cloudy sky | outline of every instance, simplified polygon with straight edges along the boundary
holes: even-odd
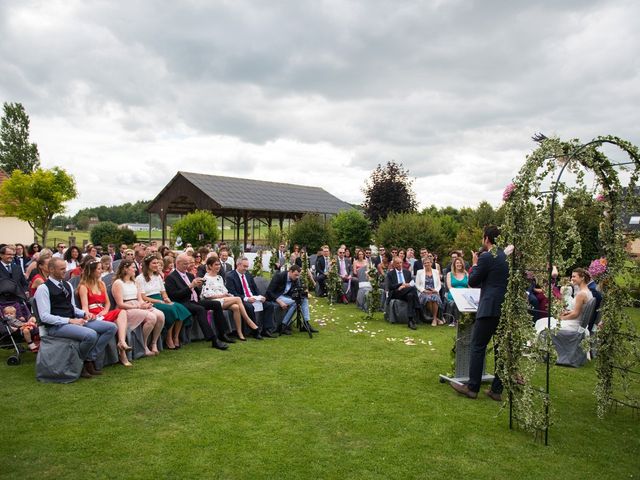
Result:
[[[474,1],[468,0],[381,1],[199,1],[56,1],[0,0],[0,101],[22,102],[31,118],[31,138],[38,144],[43,167],[62,166],[76,177],[80,196],[68,206],[70,214],[83,207],[153,198],[179,170],[317,185],[348,202],[361,203],[363,182],[378,163],[396,160],[409,169],[420,205],[474,206],[483,199],[498,206],[503,189],[535,146],[529,137],[535,132],[585,140],[601,134],[614,134],[640,145],[640,2],[633,0]]]

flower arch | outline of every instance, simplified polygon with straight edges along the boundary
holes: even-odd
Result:
[[[627,375],[631,361],[639,362],[637,336],[623,307],[631,304],[629,293],[615,280],[625,267],[626,253],[622,217],[624,209],[639,208],[634,192],[640,173],[640,158],[637,147],[617,137],[603,136],[584,144],[575,139],[567,142],[539,135],[534,138],[540,145],[527,159],[517,176],[504,192],[505,212],[501,243],[514,245],[514,253],[509,257],[510,277],[496,341],[498,349],[496,367],[503,380],[509,398],[510,428],[515,422],[530,432],[543,433],[546,444],[551,423],[551,404],[549,394],[549,371],[555,351],[548,335],[546,341],[536,339],[531,330],[531,317],[524,292],[528,286],[527,273],[538,272],[545,277],[551,315],[557,318],[561,305],[552,295],[552,275],[554,266],[563,271],[573,265],[580,254],[580,240],[575,219],[565,211],[558,211],[559,197],[578,189],[585,189],[585,169],[593,172],[601,192],[598,198],[602,213],[598,231],[603,254],[607,261],[607,268],[602,277],[603,301],[600,310],[603,327],[598,334],[598,354],[596,358],[597,384],[595,390],[598,416],[602,417],[616,399],[614,395],[614,378],[616,374]],[[629,162],[613,163],[599,149],[605,144],[614,145],[627,154]],[[541,360],[546,364],[546,386],[542,389],[533,386],[534,373]],[[617,169],[628,170],[630,179],[626,189],[622,186]],[[565,170],[575,174],[575,187],[561,181]],[[637,398],[626,403],[636,409],[640,406]],[[551,178],[549,190],[542,190],[543,182]]]

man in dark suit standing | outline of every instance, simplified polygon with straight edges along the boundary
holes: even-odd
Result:
[[[167,294],[172,301],[180,303],[188,309],[197,321],[204,334],[206,339],[212,341],[212,347],[222,350],[226,350],[229,346],[220,340],[213,328],[209,324],[207,318],[207,308],[212,307],[214,319],[214,323],[221,337],[226,340],[224,325],[224,314],[219,302],[211,302],[205,306],[198,303],[199,294],[203,281],[201,277],[195,277],[187,271],[193,258],[186,254],[180,254],[177,258],[175,264],[175,270],[168,275],[165,279],[165,287]]]
[[[299,278],[301,274],[301,268],[297,265],[292,265],[287,272],[278,272],[273,276],[266,293],[267,300],[275,302],[283,309],[287,311],[280,326],[279,332],[284,335],[291,335],[291,328],[292,318],[297,309],[296,301],[292,297],[293,293],[298,289],[303,289]],[[316,334],[317,332],[309,323],[310,316],[308,299],[305,295],[301,300],[301,308],[304,324],[301,328],[301,331],[306,330]]]
[[[261,329],[261,335],[265,337],[274,338],[273,332],[274,328],[274,312],[276,304],[270,301],[266,301],[266,297],[259,294],[258,288],[252,276],[248,271],[249,265],[249,260],[243,256],[237,260],[236,269],[228,274],[225,279],[225,283],[228,291],[233,295],[243,299],[243,303],[248,314],[255,323],[258,324],[256,320],[254,305],[261,304],[263,313],[260,327]]]
[[[20,292],[24,292],[25,296],[28,289],[28,284],[20,267],[14,263],[15,250],[13,246],[9,245],[4,245],[0,250],[0,278],[12,279],[18,287]]]
[[[453,382],[449,383],[457,392],[473,399],[477,398],[480,387],[487,345],[497,330],[501,313],[501,308],[506,292],[509,274],[509,269],[505,253],[501,248],[495,252],[491,251],[501,231],[495,226],[489,226],[484,229],[483,238],[483,246],[484,252],[480,255],[473,252],[472,272],[469,276],[469,286],[473,288],[480,288],[481,292],[472,335],[469,375],[468,385]],[[490,390],[486,392],[489,397],[497,401],[502,401],[501,395],[503,387],[501,380],[496,373]]]
[[[421,309],[419,301],[419,296],[416,287],[410,284],[412,276],[410,271],[402,268],[402,259],[397,256],[393,258],[393,268],[387,272],[386,281],[390,298],[404,301],[408,303],[408,328],[415,330],[417,329],[415,318],[421,316]]]
[[[323,245],[322,250],[322,255],[317,257],[315,266],[316,278],[319,288],[320,296],[327,296],[326,287],[326,277],[328,276],[330,268],[330,251],[328,245]]]

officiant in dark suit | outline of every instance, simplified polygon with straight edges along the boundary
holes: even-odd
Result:
[[[418,292],[415,286],[411,286],[412,273],[408,270],[402,268],[402,260],[399,256],[395,256],[392,261],[393,269],[389,270],[386,275],[386,281],[390,298],[404,301],[408,303],[408,328],[416,330],[416,317],[420,317],[421,313],[421,309]]]
[[[210,301],[205,305],[199,303],[199,296],[203,281],[201,277],[194,277],[188,270],[193,258],[186,254],[179,254],[175,263],[175,270],[164,279],[166,292],[170,299],[185,306],[191,313],[193,317],[198,323],[206,339],[212,341],[212,347],[222,350],[228,349],[228,345],[220,340],[221,337],[226,340],[225,327],[225,317],[219,302]],[[209,325],[207,318],[207,309],[213,310],[213,323],[218,333]]]
[[[469,371],[469,381],[467,385],[451,382],[450,385],[459,393],[473,399],[477,398],[480,387],[484,365],[487,345],[497,330],[501,313],[501,308],[505,297],[509,274],[509,269],[506,256],[502,249],[497,249],[492,252],[500,232],[496,226],[489,226],[484,229],[483,238],[483,246],[484,252],[479,255],[473,251],[473,266],[468,282],[470,287],[481,289],[479,302],[472,334],[470,366]],[[502,401],[501,395],[503,388],[502,382],[496,372],[490,391],[486,392],[489,397],[497,401]]]

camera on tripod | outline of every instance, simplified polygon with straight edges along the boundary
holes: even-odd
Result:
[[[307,290],[300,284],[298,283],[293,286],[291,290],[291,298],[297,302],[301,302],[303,298],[307,298],[309,294]]]

